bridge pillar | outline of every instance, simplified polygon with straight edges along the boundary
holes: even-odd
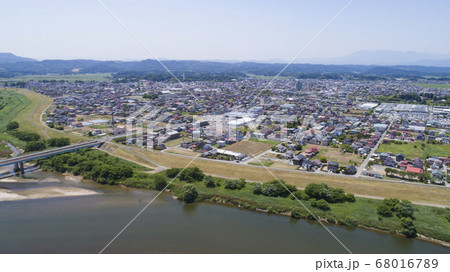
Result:
[[[15,173],[16,171],[16,173],[20,171],[19,163],[15,163],[13,169]]]
[[[19,166],[20,168],[20,175],[22,176],[24,173],[24,166],[23,162],[20,162]]]

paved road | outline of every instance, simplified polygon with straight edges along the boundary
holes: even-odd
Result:
[[[367,166],[369,161],[372,156],[376,151],[386,135],[390,128],[393,123],[393,121],[392,120],[389,126],[388,126],[386,130],[382,135],[377,143],[374,148],[372,148],[370,152],[366,158],[362,163],[358,169],[356,175],[355,173],[355,177],[360,177],[362,173]]]
[[[95,140],[96,141],[93,141],[85,142],[67,146],[57,148],[23,155],[7,159],[1,160],[0,161],[0,167],[17,163],[22,162],[28,161],[51,156],[58,154],[75,151],[75,150],[79,149],[92,147],[97,145],[101,145],[103,142]]]

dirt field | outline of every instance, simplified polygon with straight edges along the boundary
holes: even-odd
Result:
[[[241,153],[243,153],[249,156],[256,155],[272,147],[272,144],[258,142],[250,141],[242,141],[231,145],[224,148],[223,149]]]

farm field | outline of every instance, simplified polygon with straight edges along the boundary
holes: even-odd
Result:
[[[224,147],[223,149],[241,153],[245,154],[248,156],[256,155],[272,147],[273,145],[269,143],[258,142],[254,141],[241,141],[234,144]]]
[[[34,80],[32,81],[49,80],[62,80],[70,82],[79,81],[104,81],[108,79],[111,75],[110,73],[97,73],[93,74],[76,74],[60,75],[56,74],[38,75],[27,75],[10,78],[7,80],[18,81],[27,81]]]
[[[381,144],[377,151],[380,152],[391,152],[395,154],[400,153],[404,154],[407,159],[413,159],[417,157],[422,159],[426,159],[427,157],[434,156],[450,156],[450,145],[448,144],[444,145],[432,144],[425,143],[421,141],[411,143],[409,142],[401,144],[393,144],[395,143],[387,144]],[[422,144],[426,145],[423,148]]]
[[[450,84],[442,84],[426,83],[417,83],[416,85],[426,88],[444,89],[450,89]]]
[[[450,200],[448,196],[450,188],[428,186],[396,183],[360,178],[355,178],[344,176],[333,176],[310,173],[305,172],[275,169],[271,169],[271,172],[279,178],[298,187],[304,187],[308,184],[314,182],[316,183],[327,182],[330,186],[342,188],[351,193],[368,196],[379,197],[391,197],[403,199],[408,199],[420,203],[429,203],[450,206]],[[215,161],[198,158],[191,163],[192,167],[197,166],[206,173],[219,176],[224,176],[234,178],[244,178],[248,180],[266,182],[274,179],[272,175],[260,167]],[[167,167],[172,167],[183,168],[192,160],[189,158],[167,154],[163,152],[153,152],[137,148],[133,148],[134,151],[144,156],[157,163]]]

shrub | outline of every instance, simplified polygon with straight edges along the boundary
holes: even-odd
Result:
[[[32,142],[28,142],[25,147],[25,152],[29,152],[36,151],[44,150],[46,147],[46,145],[44,141],[30,141]]]
[[[49,146],[53,146],[58,147],[66,146],[70,144],[70,139],[66,137],[62,137],[58,138],[52,138],[48,140]]]
[[[345,202],[347,198],[345,193],[343,189],[339,188],[334,188],[330,187],[325,183],[320,184],[314,183],[312,183],[307,185],[305,189],[305,193],[309,195],[312,198],[318,199],[322,199],[330,203],[336,203]]]
[[[390,207],[384,203],[383,203],[378,206],[377,207],[377,213],[382,216],[385,217],[391,217],[393,215],[392,211]]]
[[[154,185],[155,189],[159,191],[160,191],[164,190],[167,185],[167,181],[165,177],[163,175],[159,174],[155,174],[154,176],[153,174]]]
[[[413,223],[413,221],[411,218],[407,217],[402,217],[401,220],[401,228],[402,226],[401,233],[403,234],[407,237],[409,238],[413,238],[417,236],[417,231]]]
[[[30,142],[31,141],[37,141],[40,139],[40,135],[39,134],[34,132],[20,131],[11,131],[10,134],[15,137],[22,141]]]
[[[203,180],[205,184],[206,187],[210,187],[211,188],[215,187],[215,182],[211,175],[206,175],[208,176],[205,176]]]
[[[183,169],[179,175],[179,179],[186,182],[190,183],[203,180],[204,176],[203,172],[197,167],[191,167]]]
[[[254,194],[259,195],[262,193],[262,184],[258,183],[254,183],[252,189]]]
[[[240,179],[236,180],[226,180],[225,183],[224,187],[225,189],[229,189],[233,190],[237,189],[239,190],[245,187],[245,180],[243,179]]]
[[[287,184],[282,180],[273,180],[262,185],[262,189],[261,191],[263,195],[273,197],[281,196],[282,197],[286,197],[297,190],[295,186]]]
[[[6,129],[8,130],[6,131],[11,131],[19,128],[19,123],[15,121],[12,121],[8,123]]]
[[[167,169],[166,172],[166,176],[170,178],[174,178],[179,174],[182,169],[180,168],[170,168],[172,169]]]
[[[198,194],[197,190],[195,186],[191,184],[186,184],[182,186],[180,190],[180,199],[184,200],[184,202],[189,203],[193,203],[198,195]]]
[[[356,200],[354,194],[348,193],[347,192],[345,199],[347,202],[355,202]]]
[[[301,218],[301,213],[299,209],[295,208],[293,208],[290,213],[291,217],[297,219]]]
[[[315,207],[322,210],[329,210],[330,208],[330,207],[328,203],[328,202],[323,199],[319,199],[321,200],[315,200],[311,201],[311,206],[314,207]]]
[[[308,200],[309,198],[309,196],[302,190],[298,190],[294,192],[293,192],[291,196],[289,197],[293,200],[297,200],[295,199],[302,200]]]

